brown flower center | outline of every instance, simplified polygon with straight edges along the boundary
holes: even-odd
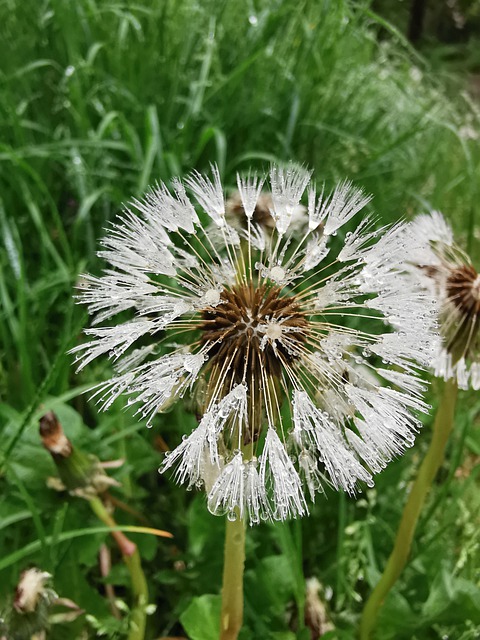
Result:
[[[456,269],[452,270],[447,280],[447,294],[449,299],[463,315],[474,316],[480,316],[480,276],[471,265],[463,265]]]
[[[460,314],[455,324],[447,320],[444,324],[445,328],[446,347],[452,357],[453,364],[463,356],[467,356],[477,343],[480,326],[480,277],[474,268],[470,265],[463,265],[450,272],[446,286],[448,299]]]
[[[232,376],[235,383],[244,381],[249,385],[253,380],[260,386],[265,375],[279,378],[282,370],[282,362],[289,363],[299,356],[303,344],[306,340],[306,331],[308,323],[295,297],[280,295],[282,289],[278,286],[268,287],[263,285],[256,288],[252,285],[239,285],[229,289],[224,289],[221,294],[222,303],[203,311],[202,342],[210,347],[208,353],[210,365],[215,365]]]

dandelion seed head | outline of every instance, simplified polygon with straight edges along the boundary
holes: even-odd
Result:
[[[414,254],[413,267],[407,274],[407,286],[421,286],[433,295],[438,307],[438,320],[441,337],[437,343],[429,363],[436,375],[445,379],[456,379],[460,388],[480,389],[480,275],[475,268],[469,256],[455,243],[451,227],[440,212],[418,215],[411,225],[417,237],[427,242],[427,250]]]
[[[173,181],[171,190],[162,183],[126,210],[104,239],[101,255],[108,263],[101,277],[84,276],[78,297],[92,313],[94,326],[87,330],[88,340],[73,349],[79,369],[102,355],[114,362],[115,376],[95,387],[94,398],[104,410],[123,394],[149,426],[178,399],[189,396],[199,423],[165,458],[161,471],[172,471],[176,481],[205,491],[211,512],[249,520],[250,524],[305,515],[310,501],[328,486],[355,494],[396,455],[412,444],[420,423],[416,413],[426,411],[419,373],[435,349],[435,308],[429,293],[420,284],[405,288],[401,283],[415,257],[429,246],[405,223],[377,231],[367,219],[343,237],[339,230],[353,220],[370,199],[346,181],[329,195],[309,187],[311,172],[295,165],[271,168],[270,177],[237,176],[238,195],[225,201],[219,171],[214,166],[211,178],[194,172],[183,182]],[[470,289],[456,303],[473,306],[480,285],[471,273],[461,272]],[[303,224],[294,223],[300,211]]]

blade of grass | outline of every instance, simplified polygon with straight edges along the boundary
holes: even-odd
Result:
[[[57,544],[89,535],[104,534],[108,534],[113,531],[138,533],[160,537],[172,538],[173,536],[168,532],[151,528],[129,525],[112,527],[100,526],[71,530],[59,534],[56,539]],[[39,551],[42,547],[42,543],[39,539],[32,542],[0,559],[0,571],[18,563],[21,560]],[[53,536],[46,536],[44,543],[50,546],[53,542]]]

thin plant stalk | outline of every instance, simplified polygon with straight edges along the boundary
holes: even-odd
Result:
[[[237,640],[243,621],[243,579],[245,559],[245,522],[238,516],[235,520],[226,519],[226,528],[222,593],[222,601],[220,625],[220,640]]]
[[[141,564],[141,559],[137,546],[120,531],[112,531],[112,535],[117,543],[130,575],[131,587],[134,602],[132,607],[130,627],[128,640],[144,640],[146,624],[146,607],[148,603],[148,585]],[[105,524],[110,527],[117,527],[117,523],[108,512],[100,498],[96,497],[89,500],[92,509],[99,519]]]
[[[431,443],[414,482],[408,497],[397,532],[394,546],[384,571],[380,579],[365,605],[360,622],[360,640],[369,640],[375,627],[379,611],[386,597],[402,572],[408,560],[416,527],[421,511],[434,479],[444,459],[445,448],[454,423],[454,414],[457,395],[457,385],[456,380],[450,380],[445,383],[441,400],[435,418]]]

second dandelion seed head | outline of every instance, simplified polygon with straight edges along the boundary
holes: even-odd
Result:
[[[412,268],[407,277],[406,286],[419,284],[432,292],[437,304],[440,335],[431,364],[434,374],[445,379],[456,379],[460,388],[480,389],[480,276],[471,259],[454,241],[452,229],[440,212],[418,215],[411,224],[416,235],[426,243],[426,249],[415,254],[412,259]]]

